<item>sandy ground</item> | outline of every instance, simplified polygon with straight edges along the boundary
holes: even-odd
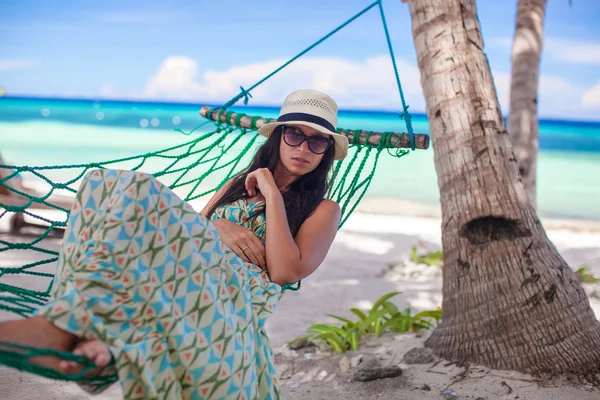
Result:
[[[421,241],[433,249],[440,247],[440,221],[436,218],[408,217],[355,213],[340,231],[324,263],[312,276],[305,280],[299,292],[285,294],[266,327],[274,349],[281,349],[287,342],[300,335],[313,323],[328,321],[326,313],[349,316],[349,307],[367,308],[384,293],[397,290],[403,293],[393,299],[399,307],[410,307],[414,310],[432,309],[441,304],[441,274],[431,273],[415,278],[393,279],[383,274],[389,262],[407,257],[411,247]],[[441,390],[458,378],[464,378],[451,386],[461,398],[481,399],[600,399],[600,393],[565,385],[540,389],[540,382],[529,382],[520,375],[516,378],[511,372],[471,368],[465,376],[464,368],[436,365],[436,372],[431,372],[432,364],[413,366],[401,365],[404,371],[401,377],[365,383],[359,383],[342,379],[331,381],[312,379],[305,382],[283,381],[284,399],[351,399],[357,398],[441,399]],[[600,276],[600,229],[593,223],[575,224],[563,221],[542,221],[548,230],[549,237],[572,267],[586,264],[594,275]],[[52,381],[4,368],[0,374],[0,397],[4,399],[27,399],[40,398],[65,400],[91,398],[72,384]],[[28,250],[0,256],[0,266],[16,266],[39,258]],[[423,339],[413,336],[400,340],[393,339],[394,353],[399,357],[411,347],[422,346]],[[2,279],[4,283],[14,283],[42,288],[48,282],[21,275]],[[117,399],[122,397],[117,384],[94,399]],[[591,297],[590,302],[597,316],[600,316],[600,299]],[[43,247],[58,248],[59,239],[47,239]],[[329,356],[318,365],[325,367],[338,362]],[[12,314],[2,313],[0,319],[15,318]],[[430,391],[416,389],[424,384],[430,385]],[[505,382],[511,389],[511,393],[501,382]],[[11,239],[4,235],[3,240]]]

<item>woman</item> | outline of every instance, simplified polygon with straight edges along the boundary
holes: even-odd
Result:
[[[282,295],[282,286],[306,278],[321,264],[335,236],[340,219],[340,209],[337,204],[324,198],[328,188],[328,177],[333,161],[346,156],[348,139],[336,133],[337,105],[328,95],[312,90],[298,90],[286,97],[278,120],[261,127],[259,133],[268,138],[246,170],[231,180],[216,193],[199,215],[152,176],[128,171],[104,170],[88,172],[77,194],[59,258],[57,278],[52,300],[33,318],[0,324],[0,340],[34,346],[73,351],[94,361],[104,374],[117,371],[126,399],[261,399],[278,397],[279,389],[270,345],[263,324]],[[78,365],[48,357],[40,357],[34,362],[66,372],[78,372]],[[87,388],[98,393],[106,387]]]

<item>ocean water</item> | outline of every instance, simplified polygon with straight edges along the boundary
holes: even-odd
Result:
[[[199,105],[189,104],[6,97],[0,99],[0,153],[7,162],[19,165],[57,165],[82,164],[128,157],[172,147],[190,141],[205,130],[201,129],[187,136],[174,130],[190,131],[205,120],[199,115]],[[541,216],[600,220],[600,122],[541,120],[540,125],[540,152],[538,160],[538,205]],[[378,165],[376,177],[366,195],[373,199],[392,199],[439,208],[439,195],[433,159],[433,149],[416,151],[400,159],[383,155]],[[339,127],[380,131],[405,131],[404,123],[392,112],[341,110],[339,117]],[[278,108],[243,106],[231,110],[267,117],[277,117]],[[428,123],[425,115],[413,114],[414,132],[428,133]],[[151,159],[143,168],[151,171],[168,164],[168,159]],[[61,179],[67,171],[56,170],[49,173]],[[207,184],[213,184],[216,180],[207,179]]]

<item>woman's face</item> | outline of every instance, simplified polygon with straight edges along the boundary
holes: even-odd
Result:
[[[321,133],[314,129],[303,125],[286,125],[281,135],[280,150],[280,161],[285,169],[294,175],[300,176],[311,172],[319,165],[325,153],[317,154],[313,151],[319,152],[323,151],[323,148],[327,149],[327,141],[331,140],[329,135]],[[309,146],[309,141],[305,139],[303,135],[307,138],[318,135],[319,139],[313,138]],[[301,141],[299,145],[293,146]]]

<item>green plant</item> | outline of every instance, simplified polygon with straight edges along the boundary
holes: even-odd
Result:
[[[344,323],[340,326],[337,326],[323,323],[315,324],[308,328],[308,335],[302,336],[294,340],[295,341],[303,338],[324,343],[327,347],[336,352],[342,353],[348,350],[357,351],[361,338],[373,335],[379,337],[385,332],[394,332],[398,333],[411,332],[433,328],[441,321],[441,309],[425,311],[412,315],[410,308],[400,311],[389,299],[401,292],[391,292],[378,299],[370,310],[366,313],[356,308],[351,308],[350,311],[357,316],[358,320],[352,320],[336,315],[326,314]]]
[[[443,261],[443,256],[441,250],[431,251],[426,247],[424,243],[419,242],[418,246],[428,251],[425,254],[419,255],[417,250],[417,246],[411,246],[411,259],[414,263],[421,264],[419,263],[425,264],[429,266],[441,266]]]
[[[599,278],[595,276],[591,273],[587,271],[587,266],[583,265],[578,269],[575,272],[580,282],[585,283],[592,283],[590,284],[596,283],[600,281],[600,278]]]

